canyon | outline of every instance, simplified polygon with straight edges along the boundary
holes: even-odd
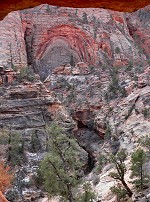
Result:
[[[108,155],[110,153],[116,154],[120,148],[124,148],[128,151],[129,157],[133,150],[139,146],[139,139],[150,133],[150,108],[149,104],[150,88],[150,36],[149,32],[150,28],[150,5],[134,12],[128,13],[99,8],[71,8],[52,6],[45,4],[33,8],[11,12],[0,22],[1,29],[0,34],[0,68],[8,70],[1,73],[0,85],[0,127],[9,129],[12,134],[17,131],[23,139],[27,161],[20,169],[26,171],[21,181],[32,181],[32,177],[35,173],[39,162],[46,153],[46,138],[45,127],[55,121],[69,134],[76,137],[80,146],[82,157],[84,160],[89,182],[93,182],[95,177],[94,169],[97,163],[100,154]],[[105,167],[101,173],[98,173],[100,180],[94,187],[99,199],[104,202],[115,200],[109,189],[115,183],[106,173],[112,169]],[[31,188],[26,187],[22,187],[22,192],[26,201],[40,201],[42,197],[42,193],[32,185]],[[27,79],[18,80],[17,77],[24,68],[32,70],[34,77],[32,81]],[[33,152],[31,145],[33,135],[35,136],[40,144],[39,150]],[[148,160],[147,165],[149,173],[150,162]],[[106,188],[104,181],[108,182]],[[16,201],[22,201],[19,197]],[[148,194],[149,190],[144,194]]]

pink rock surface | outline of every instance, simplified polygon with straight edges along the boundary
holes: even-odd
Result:
[[[32,64],[36,70],[40,73],[41,77],[44,79],[53,68],[70,63],[71,56],[75,62],[84,62],[90,66],[95,66],[99,67],[106,62],[114,66],[122,66],[128,64],[129,61],[133,61],[138,64],[138,61],[142,61],[146,64],[145,60],[149,55],[150,46],[148,26],[145,26],[145,21],[149,22],[148,14],[150,7],[148,6],[138,11],[131,14],[103,9],[94,8],[77,9],[51,6],[44,4],[34,8],[18,11],[8,14],[3,21],[0,21],[1,28],[0,47],[0,65],[9,65],[11,60],[16,66]]]

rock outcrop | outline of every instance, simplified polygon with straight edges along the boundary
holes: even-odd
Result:
[[[2,30],[1,31],[0,46],[1,50],[0,59],[0,65],[12,65],[16,66],[29,64],[33,66],[35,70],[39,73],[43,80],[52,70],[54,68],[60,65],[64,65],[71,62],[84,62],[91,66],[100,67],[106,63],[115,66],[121,66],[129,64],[130,60],[137,64],[146,64],[146,58],[149,59],[149,22],[149,6],[134,13],[125,13],[97,8],[93,9],[89,8],[81,9],[67,8],[50,6],[45,4],[34,8],[10,13],[4,20],[0,22]],[[141,37],[141,43],[137,43]]]
[[[9,85],[9,84],[1,86],[0,105],[0,130],[8,129],[10,135],[12,136],[19,133],[19,139],[23,142],[24,154],[23,161],[19,166],[15,168],[16,174],[16,178],[22,183],[31,183],[31,184],[28,188],[24,187],[18,188],[20,186],[18,180],[14,186],[14,192],[16,196],[15,201],[21,201],[24,199],[18,197],[22,192],[26,201],[42,197],[41,192],[32,187],[33,176],[35,175],[38,165],[40,161],[46,153],[46,149],[47,135],[45,130],[53,121],[58,123],[63,129],[71,135],[72,131],[76,128],[76,124],[70,116],[63,105],[62,105],[58,99],[53,96],[49,90],[45,88],[41,81],[36,81],[33,83],[23,81],[25,82],[18,85]],[[0,154],[1,158],[6,158],[6,154],[9,148],[3,145],[0,145]],[[88,159],[88,155],[84,150],[80,149],[80,151],[84,157],[85,166],[87,165]],[[19,159],[22,153],[17,153]],[[33,143],[33,139],[35,140],[36,137],[36,143]],[[0,198],[0,202],[5,200]]]
[[[50,6],[46,4],[30,9],[10,13],[0,24],[2,28],[0,39],[0,64],[4,70],[1,74],[0,103],[0,128],[8,127],[11,132],[18,131],[25,142],[24,144],[28,161],[28,165],[24,165],[21,169],[26,169],[27,173],[24,177],[25,181],[29,182],[32,175],[38,167],[38,162],[44,157],[46,150],[46,138],[45,127],[53,121],[57,121],[63,129],[76,137],[82,150],[86,160],[88,173],[94,168],[100,154],[106,154],[111,153],[116,154],[119,148],[125,148],[130,153],[139,146],[138,140],[148,134],[150,130],[150,114],[149,99],[150,95],[149,84],[150,79],[149,54],[150,46],[149,35],[149,6],[133,13],[122,13],[109,10],[92,8],[76,9]],[[102,186],[101,193],[98,194],[101,201],[111,201],[111,194],[108,199],[108,189],[115,183],[107,176],[111,169],[109,166],[104,168],[100,176],[100,182],[95,188],[96,192]],[[18,67],[18,73],[27,65],[36,74],[36,78],[34,82],[28,82],[24,79],[21,83],[15,82],[17,73],[12,72]],[[40,199],[41,192],[36,190],[30,194],[25,188],[24,195],[31,202],[31,195],[34,196],[34,201]],[[35,152],[31,146],[31,141],[34,134],[40,143],[40,150]],[[103,180],[108,180],[107,189],[104,190]],[[9,76],[9,82],[2,77]],[[11,77],[8,73],[7,69],[11,70]]]

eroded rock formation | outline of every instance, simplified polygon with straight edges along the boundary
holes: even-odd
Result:
[[[0,51],[1,49],[0,60],[0,64],[3,65],[32,65],[35,70],[39,73],[43,80],[52,70],[54,68],[60,65],[64,65],[71,62],[84,62],[91,66],[100,67],[105,64],[115,66],[120,66],[127,65],[131,60],[137,64],[142,63],[146,64],[146,58],[149,58],[149,22],[148,24],[149,16],[149,6],[134,13],[124,13],[108,10],[94,8],[78,9],[57,7],[46,5],[42,5],[34,8],[10,13],[4,20],[0,22],[1,26]],[[139,44],[138,42],[141,37],[142,39]]]
[[[133,13],[124,13],[101,9],[93,9],[89,8],[79,9],[67,8],[50,6],[46,4],[30,9],[10,13],[4,20],[0,22],[1,27],[0,46],[0,63],[4,68],[8,67],[11,71],[17,67],[21,70],[26,65],[36,73],[36,78],[34,82],[23,81],[19,84],[14,81],[2,83],[0,94],[0,127],[6,127],[13,131],[19,131],[22,137],[25,141],[25,145],[29,166],[25,167],[27,170],[27,176],[32,175],[37,167],[37,159],[40,161],[45,153],[45,145],[46,139],[45,126],[53,121],[57,121],[64,129],[76,137],[80,145],[85,151],[83,152],[88,163],[87,173],[91,171],[94,167],[98,157],[102,153],[106,154],[111,153],[116,154],[119,148],[125,148],[130,152],[137,147],[139,138],[149,133],[150,128],[149,121],[150,117],[149,110],[149,99],[150,93],[149,88],[150,82],[149,52],[150,48],[149,33],[149,6]],[[108,202],[109,189],[114,183],[105,173],[107,173],[107,167],[100,177],[109,181],[107,188],[99,193],[100,200]],[[41,141],[40,154],[37,152],[33,153],[30,145],[33,133]],[[105,183],[100,182],[94,189],[98,191],[100,186],[105,187]],[[27,192],[27,200],[31,200],[31,194]],[[35,194],[35,200],[41,196]]]

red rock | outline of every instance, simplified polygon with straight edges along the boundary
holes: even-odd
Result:
[[[113,13],[112,18],[113,16],[113,20],[122,24],[123,26],[124,24],[124,20],[120,14],[119,16],[119,12],[115,12],[117,13]]]
[[[108,33],[104,32],[103,34],[102,32],[101,38],[105,39],[109,39],[110,37]]]
[[[3,21],[0,21],[1,30],[0,47],[0,65],[6,65],[10,62],[10,57],[12,54],[12,61],[15,66],[24,66],[28,63],[38,67],[41,78],[46,79],[48,71],[60,66],[70,63],[71,54],[75,63],[83,61],[89,66],[94,66],[99,67],[100,63],[105,64],[107,59],[107,63],[113,63],[114,66],[122,66],[126,64],[130,61],[137,62],[137,58],[146,64],[146,58],[149,54],[149,29],[144,24],[145,20],[140,16],[147,16],[147,11],[148,13],[150,8],[149,6],[137,12],[131,14],[118,12],[95,8],[96,9],[89,9],[60,8],[46,5],[42,5],[35,8],[24,11],[10,13]],[[134,41],[140,41],[140,45],[143,51],[142,55],[138,54]],[[64,74],[70,75],[70,70],[64,69]],[[87,22],[84,22],[83,13],[87,14]],[[119,48],[119,52],[116,54],[116,48]],[[96,17],[94,23],[92,16]],[[11,44],[11,51],[8,45]],[[144,14],[139,15],[140,12]],[[138,36],[140,40],[135,37]],[[48,12],[47,8],[49,8],[49,12]]]
[[[116,67],[120,67],[125,65],[125,64],[121,59],[117,59],[114,63],[113,66]]]
[[[101,47],[103,51],[107,53],[110,57],[112,57],[112,53],[110,43],[108,42],[102,42]]]
[[[67,75],[71,75],[72,69],[71,65],[69,64],[67,65],[65,65],[64,70],[64,74]]]
[[[90,70],[88,66],[83,62],[78,62],[74,68],[73,70],[73,74],[81,74],[81,75],[85,74],[89,74],[90,72]]]
[[[58,66],[60,67],[55,67],[55,68],[52,73],[55,74],[62,74],[64,71],[64,66]]]
[[[127,95],[131,94],[131,93],[133,90],[135,86],[135,82],[133,81],[131,82],[129,82],[131,83],[127,86],[125,88]]]

